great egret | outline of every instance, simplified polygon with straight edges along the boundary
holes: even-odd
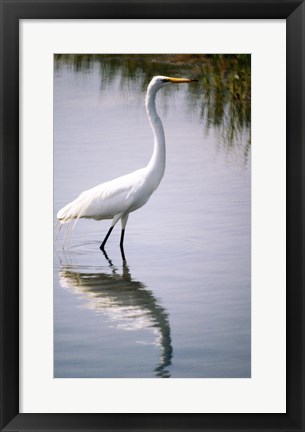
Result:
[[[105,245],[116,223],[120,220],[122,226],[120,242],[120,247],[123,260],[125,260],[124,250],[123,246],[125,230],[129,214],[143,206],[158,187],[164,174],[166,157],[165,138],[163,126],[160,118],[157,113],[155,101],[158,90],[163,87],[169,84],[189,83],[197,80],[185,78],[176,78],[164,76],[154,76],[148,85],[145,102],[147,114],[154,136],[154,147],[151,159],[146,167],[104,183],[83,192],[74,200],[61,209],[57,214],[57,218],[61,224],[74,220],[76,221],[81,218],[100,220],[107,219],[112,219],[111,226],[106,235],[100,247],[105,254]]]

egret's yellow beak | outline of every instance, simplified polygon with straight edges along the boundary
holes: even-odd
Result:
[[[169,77],[168,80],[169,82],[178,84],[179,83],[184,83],[195,82],[199,80],[195,79],[181,78]]]

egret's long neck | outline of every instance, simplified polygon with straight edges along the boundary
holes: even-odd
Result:
[[[154,147],[152,156],[147,166],[147,169],[152,177],[156,187],[158,186],[163,176],[165,169],[166,158],[165,139],[164,131],[162,123],[160,118],[157,113],[156,108],[156,95],[157,91],[152,87],[148,89],[145,102],[147,114],[149,119],[150,124],[152,128],[154,136]]]

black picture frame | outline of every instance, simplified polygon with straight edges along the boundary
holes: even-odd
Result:
[[[304,155],[304,142],[305,116],[304,101],[305,79],[304,71],[305,65],[305,3],[298,0],[262,0],[208,1],[167,0],[163,2],[137,1],[66,0],[62,1],[26,0],[0,0],[1,24],[1,176],[1,284],[0,288],[1,328],[1,379],[0,398],[1,410],[0,425],[2,431],[60,431],[89,431],[93,430],[108,431],[189,431],[194,430],[211,431],[246,430],[257,431],[305,431],[304,408],[304,364],[304,309],[304,176],[305,172]],[[17,270],[19,262],[19,19],[107,19],[115,18],[154,19],[182,19],[285,19],[287,27],[287,225],[287,414],[105,414],[19,414],[19,275]]]

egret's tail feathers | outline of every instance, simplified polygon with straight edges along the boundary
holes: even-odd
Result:
[[[64,235],[63,242],[63,249],[68,249],[71,240],[72,232],[78,220],[82,217],[85,210],[86,210],[86,206],[84,206],[83,200],[79,198],[68,204],[60,210],[57,214],[57,218],[60,225],[67,224],[67,227]]]
[[[72,207],[71,204],[73,203],[70,203],[60,210],[58,211],[57,216],[58,221],[63,224],[64,223],[68,222],[74,218],[73,215]]]
[[[57,214],[57,218],[60,223],[65,223],[75,219],[77,220],[81,218],[89,216],[88,210],[91,204],[91,198],[87,190],[81,194],[73,201],[68,204],[60,210],[59,210]]]
[[[63,249],[69,249],[72,236],[72,233],[76,224],[78,220],[78,218],[77,217],[73,223],[71,220],[67,226],[66,232],[63,244]]]
[[[57,221],[54,227],[54,244],[55,244],[59,235],[61,228],[62,228],[62,224],[58,221]]]
[[[76,219],[76,220],[82,217],[82,213],[84,209],[81,207],[80,203],[76,200],[68,204],[60,210],[59,210],[57,214],[57,218],[61,224],[66,223],[72,220]]]

